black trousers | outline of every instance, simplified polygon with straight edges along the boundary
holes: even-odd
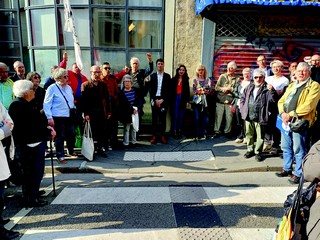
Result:
[[[165,134],[166,126],[166,120],[167,108],[163,106],[160,106],[160,108],[154,105],[153,107],[152,105],[152,122],[153,134],[155,137],[158,133],[159,134],[162,136],[166,135]]]

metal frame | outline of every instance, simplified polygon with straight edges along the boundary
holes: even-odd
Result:
[[[148,52],[150,49],[143,48],[139,49],[129,48],[129,34],[126,30],[125,43],[125,48],[114,48],[106,46],[93,47],[92,18],[93,8],[100,9],[124,9],[126,21],[125,22],[125,28],[128,29],[128,12],[131,10],[154,10],[161,11],[162,17],[162,23],[164,24],[164,19],[165,0],[162,0],[162,7],[134,7],[128,5],[128,0],[126,0],[124,6],[120,5],[112,6],[108,5],[96,4],[92,4],[90,0],[87,4],[78,4],[72,5],[72,9],[88,9],[89,13],[89,28],[90,40],[89,38],[90,46],[88,47],[81,47],[82,50],[90,50],[91,59],[90,60],[92,65],[94,62],[94,50],[96,49],[117,51],[121,52],[125,52],[126,57],[126,61],[129,62],[131,52]],[[58,61],[61,61],[61,50],[73,50],[73,47],[63,46],[65,45],[59,45],[59,27],[56,23],[56,36],[57,46],[33,46],[32,37],[31,18],[30,11],[36,9],[45,9],[54,8],[55,19],[59,18],[58,17],[58,12],[60,8],[63,8],[63,4],[57,4],[55,0],[53,5],[30,6],[30,1],[32,0],[27,0],[25,9],[27,18],[28,40],[28,46],[30,59],[31,69],[35,69],[35,63],[34,50],[38,50],[45,49],[49,50],[57,49]],[[164,25],[163,25],[161,29],[161,48],[157,49],[152,49],[152,52],[157,52],[163,55],[164,39]]]

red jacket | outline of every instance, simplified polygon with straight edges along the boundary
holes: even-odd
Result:
[[[72,71],[70,70],[68,70],[68,83],[72,89],[75,99],[75,103],[77,98],[78,99],[81,95],[81,85],[79,87],[78,84],[78,75]],[[58,66],[66,69],[67,61],[63,60],[62,60]],[[82,83],[88,81],[88,79],[84,75],[80,73],[81,77],[81,79]],[[76,96],[78,87],[79,89],[78,93],[80,94],[80,95]]]

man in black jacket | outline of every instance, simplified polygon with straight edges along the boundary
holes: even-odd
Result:
[[[168,143],[165,137],[166,121],[166,117],[168,106],[169,85],[171,79],[170,75],[164,72],[164,59],[157,59],[156,64],[157,68],[157,72],[152,74],[150,77],[150,82],[148,82],[150,97],[152,113],[152,120],[153,136],[150,142],[153,144],[155,144],[157,140],[157,135],[160,131],[161,138],[161,142],[164,144]]]
[[[243,93],[240,99],[240,110],[242,118],[245,122],[246,131],[247,151],[244,156],[246,158],[250,158],[254,156],[257,161],[263,161],[261,154],[263,146],[264,132],[264,127],[268,122],[269,114],[272,109],[276,107],[275,103],[275,99],[276,93],[274,89],[268,89],[265,80],[265,72],[259,69],[255,69],[253,73],[254,82],[249,85],[245,88]]]

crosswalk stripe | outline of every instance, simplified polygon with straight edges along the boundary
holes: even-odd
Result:
[[[215,159],[213,155],[212,151],[208,150],[206,151],[179,151],[173,152],[175,151],[169,152],[125,152],[125,154],[123,160],[126,161],[158,161],[184,161],[182,162],[194,161],[213,160]]]
[[[181,229],[103,229],[81,230],[72,230],[67,229],[63,230],[27,230],[20,240],[63,240],[114,240],[116,239],[127,240],[180,240],[178,232],[184,231]],[[268,228],[263,229],[261,228],[227,228],[227,232],[228,231],[232,240],[269,240],[273,237],[274,229]],[[204,239],[210,239],[203,236],[200,236]],[[194,231],[194,237],[196,237],[196,231]]]
[[[121,204],[140,203],[170,203],[174,202],[185,203],[197,203],[210,202],[216,204],[222,203],[225,204],[272,203],[283,203],[287,195],[293,192],[297,188],[293,187],[212,187],[133,187],[114,187],[110,188],[65,188],[51,204],[112,204],[117,203]],[[207,196],[204,195],[199,197],[199,192],[195,191],[199,188],[203,189]],[[176,191],[181,191],[185,194],[180,194],[179,198],[172,197]]]

